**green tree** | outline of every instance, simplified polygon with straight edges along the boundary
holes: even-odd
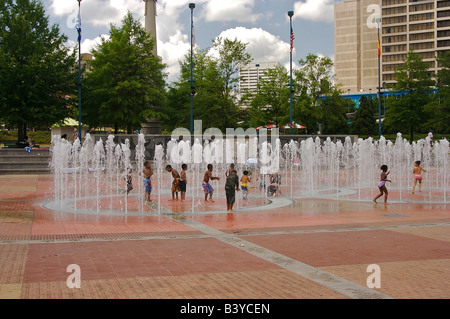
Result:
[[[61,35],[58,25],[49,26],[49,21],[41,2],[36,0],[4,0],[0,4],[0,116],[6,123],[19,127],[18,140],[24,139],[27,127],[40,126],[49,126],[62,120],[70,114],[71,103],[70,95],[76,92],[75,54],[69,56],[69,50],[64,44],[67,40],[67,36]]]
[[[249,63],[251,57],[246,51],[246,45],[239,41],[220,38],[213,42],[213,47],[203,50],[194,50],[193,55],[193,74],[195,91],[194,102],[194,118],[203,120],[203,127],[216,127],[224,131],[227,128],[236,127],[239,117],[238,97],[237,92],[239,80],[238,73],[240,68]],[[190,51],[180,63],[181,72],[178,80],[171,85],[168,94],[169,108],[173,114],[177,114],[175,121],[178,126],[190,127]]]
[[[204,126],[224,128],[226,124],[224,120],[228,115],[227,113],[222,113],[223,93],[223,80],[219,73],[217,60],[208,54],[208,50],[196,50],[193,54],[194,99],[193,111],[195,119],[200,119],[204,122]],[[186,54],[184,60],[180,62],[181,70],[179,80],[173,83],[168,92],[169,107],[172,113],[172,122],[174,127],[181,127],[190,128],[190,96],[191,92],[190,85],[190,54]]]
[[[354,118],[351,124],[350,129],[351,134],[360,135],[371,135],[376,133],[376,123],[374,113],[369,101],[364,95],[360,99],[359,107],[354,114]]]
[[[349,132],[348,125],[348,121],[346,113],[349,108],[349,103],[352,103],[347,99],[341,97],[341,93],[335,89],[331,89],[331,92],[321,100],[320,107],[322,109],[321,114],[320,122],[323,126],[321,133],[325,134],[345,134]]]
[[[395,74],[397,82],[394,87],[394,91],[401,93],[400,96],[389,98],[387,102],[386,113],[386,125],[393,127],[401,131],[408,132],[410,136],[412,142],[414,138],[414,132],[418,131],[423,124],[427,122],[427,114],[424,110],[424,106],[428,104],[431,100],[432,87],[434,82],[429,73],[427,65],[418,54],[413,51],[409,51],[406,56],[404,64],[397,68]]]
[[[163,109],[165,104],[165,76],[163,72],[165,65],[161,63],[160,59],[152,53],[154,41],[138,21],[133,18],[129,11],[122,21],[122,25],[118,27],[111,25],[109,39],[103,38],[101,44],[93,52],[93,58],[90,62],[91,72],[86,74],[85,87],[84,113],[88,123],[94,126],[101,125],[113,125],[116,135],[119,128],[126,128],[128,134],[131,134],[134,128],[140,127],[140,123],[150,118],[166,119]]]
[[[289,75],[285,68],[281,66],[276,66],[275,68],[266,70],[264,73],[265,76],[259,80],[257,91],[251,101],[251,107],[249,111],[251,126],[256,127],[267,124],[268,120],[277,125],[279,124],[283,125],[289,122],[290,91],[289,84]]]
[[[450,52],[446,52],[438,57],[438,62],[442,69],[438,72],[437,91],[432,100],[425,108],[425,111],[428,115],[428,120],[424,125],[427,130],[431,129],[437,132],[444,133],[450,133],[450,58]]]
[[[301,123],[306,126],[309,132],[317,132],[319,128],[319,123],[326,126],[323,131],[328,133],[347,130],[347,122],[345,114],[347,110],[349,101],[344,99],[339,96],[340,92],[339,88],[334,84],[332,69],[334,64],[331,59],[327,57],[321,57],[310,53],[305,59],[299,61],[299,69],[294,71],[295,81],[295,93],[293,114],[294,119],[298,119]]]

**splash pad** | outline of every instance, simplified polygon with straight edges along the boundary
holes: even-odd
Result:
[[[248,202],[243,200],[237,191],[235,209],[240,212],[279,208],[291,205],[296,199],[309,198],[332,200],[371,202],[378,191],[376,186],[379,180],[380,166],[386,164],[391,172],[392,183],[388,185],[390,203],[418,202],[423,203],[448,203],[449,175],[449,142],[444,139],[431,144],[428,138],[410,143],[399,133],[394,143],[383,138],[376,141],[371,138],[353,141],[348,137],[343,141],[332,142],[330,137],[323,141],[318,137],[299,142],[292,140],[282,146],[279,139],[269,141],[252,138],[239,138],[232,141],[219,139],[200,141],[171,140],[167,145],[157,145],[151,163],[154,174],[152,178],[152,203],[144,204],[144,190],[142,170],[145,160],[145,135],[139,134],[133,158],[128,139],[123,143],[115,143],[113,134],[96,142],[87,134],[83,144],[77,139],[73,144],[57,136],[53,136],[51,149],[52,157],[51,164],[54,186],[54,199],[44,204],[47,209],[80,214],[117,215],[130,215],[226,213],[224,184],[225,172],[232,162],[240,177],[245,169],[250,172],[252,180]],[[186,202],[170,201],[172,177],[164,170],[168,163],[180,173],[182,163],[188,163]],[[214,164],[213,175],[221,177],[221,181],[213,181],[215,203],[205,203],[201,182],[208,163]],[[411,194],[413,183],[413,163],[419,159],[425,169],[422,191]],[[134,189],[126,196],[126,179],[131,170]],[[276,197],[268,196],[268,189],[275,177],[277,189]]]

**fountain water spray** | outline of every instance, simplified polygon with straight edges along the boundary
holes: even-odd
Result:
[[[157,191],[158,197],[158,212],[161,213],[161,197],[163,186],[163,175],[165,164],[171,164],[177,171],[181,171],[181,164],[188,164],[188,197],[192,198],[192,214],[200,203],[203,196],[201,185],[203,172],[209,163],[214,163],[216,175],[221,175],[227,168],[230,162],[234,162],[240,176],[245,168],[254,174],[252,180],[256,181],[255,175],[267,183],[270,175],[284,173],[285,183],[279,185],[284,189],[283,195],[292,198],[316,197],[333,199],[370,201],[377,192],[376,186],[379,180],[380,166],[386,164],[390,168],[392,183],[388,187],[397,194],[394,201],[447,202],[447,191],[450,181],[448,168],[449,164],[449,142],[445,139],[435,141],[432,147],[427,139],[410,143],[399,134],[394,143],[382,137],[378,140],[369,139],[359,139],[352,143],[350,137],[334,142],[328,137],[324,142],[318,137],[299,141],[291,140],[282,146],[279,138],[271,143],[252,138],[225,139],[205,140],[203,146],[197,137],[191,147],[191,141],[177,141],[173,139],[166,145],[156,145],[153,159],[158,179]],[[54,196],[54,206],[60,209],[69,204],[74,211],[88,210],[96,212],[116,210],[113,197],[123,196],[126,208],[121,210],[127,212],[128,203],[125,180],[132,166],[130,145],[128,140],[121,144],[114,143],[114,135],[108,136],[105,143],[100,139],[95,143],[88,133],[82,145],[77,139],[72,145],[69,141],[53,135],[51,149],[52,159],[50,165],[52,170],[55,189]],[[134,171],[138,181],[136,194],[132,194],[140,203],[140,212],[144,212],[143,197],[143,175],[142,171],[146,157],[146,143],[144,134],[139,134],[135,152],[135,166]],[[416,160],[422,161],[422,165],[427,171],[424,177],[424,193],[411,198],[411,192],[413,180],[412,167]],[[218,191],[222,188],[222,182],[215,184]],[[259,196],[266,196],[265,188]],[[249,163],[250,159],[255,160],[254,165]],[[216,192],[218,199],[223,194]]]

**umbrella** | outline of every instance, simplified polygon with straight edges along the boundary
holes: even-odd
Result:
[[[258,130],[265,128],[269,130],[277,127],[275,126],[277,125],[269,124],[265,126],[260,126],[255,129]]]
[[[65,118],[63,122],[57,123],[52,126],[52,127],[56,128],[63,127],[76,127],[80,126],[78,124],[79,122],[71,118]],[[86,125],[82,124],[82,126],[86,127]]]
[[[248,158],[245,163],[247,166],[253,168],[258,166],[258,159],[256,158]]]
[[[302,129],[306,129],[306,127],[300,124],[293,122],[293,128]],[[283,125],[283,129],[290,129],[291,125],[290,127],[290,123],[286,124],[284,127]]]

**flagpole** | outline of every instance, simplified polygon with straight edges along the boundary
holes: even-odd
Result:
[[[193,11],[195,7],[195,3],[189,3],[189,7],[191,11],[191,41],[190,62],[190,112],[190,129],[191,137],[193,134],[193,127],[194,129],[193,122],[193,99],[194,95],[193,76]]]
[[[292,129],[293,121],[293,90],[292,71],[292,60],[293,42],[294,38],[292,26],[292,16],[294,15],[294,11],[290,11],[289,10],[288,15],[290,19],[290,135],[294,134],[293,133],[293,127]]]
[[[381,18],[377,18],[376,21],[378,25],[378,105],[379,133],[379,139],[381,139],[382,130],[381,127],[381,70],[381,64],[380,60],[381,56],[381,52],[380,33],[380,28]]]
[[[77,28],[78,34],[78,87],[78,124],[78,136],[77,136],[80,140],[80,144],[81,142],[81,90],[82,86],[81,75],[81,16],[80,18],[81,12],[80,14],[81,2],[83,0],[77,0],[79,9],[78,14]]]

